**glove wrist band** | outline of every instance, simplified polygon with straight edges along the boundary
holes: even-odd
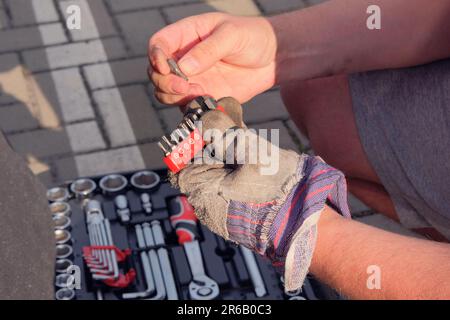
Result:
[[[269,258],[278,271],[284,272],[285,262],[287,255],[295,236],[308,218],[321,212],[328,201],[339,213],[346,217],[350,217],[347,201],[347,191],[345,178],[342,172],[326,164],[320,157],[304,156],[303,160],[298,167],[300,180],[291,190],[284,199],[280,199],[271,202],[255,204],[236,201],[230,201],[228,208],[227,223],[227,228],[230,240],[237,242]],[[308,245],[314,248],[315,242],[315,236]],[[306,263],[308,269],[313,252]]]

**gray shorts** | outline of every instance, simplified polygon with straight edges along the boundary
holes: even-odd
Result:
[[[377,71],[351,75],[349,80],[353,102],[353,108],[361,141],[369,160],[392,199],[402,224],[409,228],[433,227],[450,240],[450,60],[444,60],[421,66],[401,69]]]

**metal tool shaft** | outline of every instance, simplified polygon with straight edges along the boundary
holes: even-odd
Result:
[[[240,246],[240,250],[244,259],[245,264],[247,268],[257,297],[261,297],[267,294],[267,293],[262,276],[253,253],[247,247]]]

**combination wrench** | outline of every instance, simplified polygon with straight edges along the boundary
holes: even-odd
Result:
[[[200,246],[198,242],[199,237],[197,227],[197,219],[195,215],[193,207],[189,204],[185,196],[178,196],[171,199],[168,204],[171,223],[176,232],[178,239],[178,243],[183,246],[191,270],[192,280],[189,284],[189,290],[190,298],[194,300],[211,300],[217,297],[220,293],[218,283],[206,275],[201,252]]]

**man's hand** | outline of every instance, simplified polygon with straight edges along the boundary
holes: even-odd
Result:
[[[171,182],[188,196],[188,200],[193,206],[199,219],[214,232],[225,238],[241,244],[269,258],[273,265],[285,276],[285,286],[287,290],[295,290],[301,286],[306,275],[314,249],[317,230],[316,224],[327,200],[343,214],[349,217],[345,181],[342,173],[326,164],[318,157],[298,154],[292,151],[279,148],[246,127],[235,129],[243,125],[241,107],[237,101],[231,98],[220,99],[218,104],[224,108],[225,113],[216,110],[208,112],[201,117],[204,140],[207,142],[206,152],[178,174],[171,177]],[[278,163],[276,170],[265,170],[270,162]],[[215,129],[214,135],[208,135]]]
[[[259,17],[237,17],[219,13],[209,13],[183,19],[164,28],[152,36],[149,42],[149,56],[151,67],[148,74],[156,88],[155,96],[163,103],[170,104],[183,104],[194,97],[202,95],[209,95],[218,99],[225,96],[233,96],[242,103],[273,86],[275,82],[275,59],[277,43],[272,27],[267,19]],[[190,78],[188,82],[170,73],[166,58],[173,58],[178,61],[181,70]]]

